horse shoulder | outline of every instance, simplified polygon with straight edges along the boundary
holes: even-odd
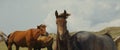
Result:
[[[41,33],[40,29],[33,29],[32,31],[32,35],[34,39],[37,39],[41,34]]]
[[[26,37],[26,41],[31,41],[32,37],[32,29],[30,29],[25,32],[26,34],[25,39]]]
[[[84,31],[79,31],[81,32],[78,32],[73,36],[76,37],[78,41],[86,41],[87,40],[96,38],[96,36],[92,33]]]
[[[25,32],[26,34],[26,40],[28,41],[35,40],[36,35],[37,33],[37,29],[30,29]]]

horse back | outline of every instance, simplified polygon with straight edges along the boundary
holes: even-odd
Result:
[[[10,34],[8,39],[14,41],[14,42],[18,42],[24,39],[26,35],[25,31],[16,31]]]
[[[107,35],[96,35],[90,32],[83,31],[79,31],[81,32],[78,32],[72,36],[70,40],[72,40],[72,43],[71,43],[73,47],[73,50],[116,50],[116,47],[112,39],[112,38]],[[86,49],[86,47],[87,47],[87,48]]]
[[[95,48],[93,47],[94,46],[94,42],[96,37],[94,34],[92,34],[91,32],[86,32],[86,31],[80,31],[76,33],[70,38],[70,44],[72,46],[72,50],[93,50]],[[92,46],[93,45],[93,46]],[[87,48],[86,48],[87,47]]]
[[[117,48],[111,36],[109,35],[103,34],[105,35],[98,35],[96,41],[97,39],[97,43],[98,41],[100,45],[98,46],[100,46],[104,49],[101,50],[117,50]]]

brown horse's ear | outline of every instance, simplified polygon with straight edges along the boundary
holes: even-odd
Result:
[[[56,9],[55,13],[56,19],[58,17],[58,13]]]
[[[39,26],[37,26],[37,29],[39,29]]]
[[[65,9],[64,12],[65,15],[67,13]]]

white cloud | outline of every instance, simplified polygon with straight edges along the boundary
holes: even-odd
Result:
[[[119,23],[120,19],[119,21],[120,17],[117,16],[120,16],[120,15],[117,15],[120,13],[120,12],[118,12],[116,11],[120,11],[119,7],[120,5],[116,2],[117,3],[113,2],[108,1],[110,0],[103,1],[87,0],[77,0],[71,1],[65,0],[67,1],[62,1],[62,0],[57,2],[56,0],[55,3],[53,2],[55,0],[51,0],[53,1],[50,1],[51,2],[47,4],[49,5],[48,7],[52,8],[56,8],[51,10],[55,10],[51,12],[53,13],[48,13],[52,15],[48,15],[48,17],[43,21],[47,21],[45,22],[51,24],[54,24],[50,26],[50,25],[47,26],[51,28],[48,28],[50,32],[51,31],[55,32],[56,23],[55,25],[54,21],[55,23],[55,16],[53,16],[56,9],[59,10],[61,10],[60,14],[62,12],[63,12],[64,9],[67,9],[68,13],[71,13],[71,16],[67,19],[68,23],[67,25],[69,30],[72,31],[78,31],[82,30],[93,31],[97,31],[102,29],[106,27],[113,26],[120,26]],[[52,16],[51,18],[49,17]],[[115,13],[119,13],[117,14]]]
[[[55,21],[56,23],[55,19],[56,21],[55,17],[56,19],[54,11],[51,11],[47,16],[47,18],[42,22],[47,25],[47,31],[50,32],[55,32],[56,30],[56,25]]]
[[[120,26],[120,19],[117,19],[112,21],[107,25],[110,26]]]
[[[68,0],[38,0],[34,1],[30,0],[31,1],[27,0],[26,1],[22,0],[19,0],[17,1],[13,1],[15,2],[9,1],[11,2],[7,1],[9,2],[4,1],[3,3],[0,3],[0,5],[2,8],[0,10],[3,10],[0,12],[1,14],[0,16],[3,16],[0,21],[2,23],[0,27],[1,28],[5,30],[6,32],[8,32],[6,31],[11,32],[11,31],[18,30],[18,28],[22,28],[23,30],[26,28],[31,28],[31,26],[35,26],[40,23],[41,24],[42,22],[47,25],[47,28],[48,32],[56,32],[56,26],[55,15],[54,17],[55,13],[55,10],[58,10],[59,13],[64,12],[62,11],[67,10],[67,12],[71,14],[67,20],[68,22],[67,27],[68,25],[68,30],[73,31],[87,30],[88,31],[94,31],[102,29],[108,26],[118,26],[120,25],[116,23],[119,23],[120,15],[119,16],[120,12],[120,2],[117,0],[70,0],[72,1]],[[19,25],[23,27],[13,26],[16,27],[14,29],[14,30],[13,29],[12,26],[15,25]],[[13,20],[7,20],[9,19],[15,19]],[[15,17],[12,17],[13,16]],[[16,17],[17,16],[19,17]],[[4,21],[6,22],[3,22]],[[23,28],[24,26],[24,29]]]
[[[120,10],[120,3],[119,2],[115,8],[117,12],[118,11]]]

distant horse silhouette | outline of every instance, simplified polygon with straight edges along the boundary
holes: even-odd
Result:
[[[7,35],[1,31],[0,32],[0,42],[5,41],[7,41]]]
[[[8,50],[12,50],[12,44],[15,44],[16,48],[16,50],[19,50],[19,47],[28,47],[28,50],[32,50],[32,47],[33,49],[36,44],[37,46],[36,41],[37,43],[37,38],[41,35],[46,35],[46,26],[44,25],[40,25],[39,30],[38,28],[36,29],[31,29],[24,31],[16,31],[12,33],[8,36],[7,44],[8,48]]]
[[[57,31],[56,46],[55,50],[117,50],[116,45],[115,46],[114,42],[111,37],[108,33],[106,33],[103,35],[96,35],[90,32],[84,31],[80,31],[76,33],[72,36],[69,35],[69,31],[67,29],[67,25],[66,27],[67,22],[66,19],[71,15],[67,13],[65,9],[63,14],[62,12],[59,16],[57,10],[55,13],[56,19]]]

